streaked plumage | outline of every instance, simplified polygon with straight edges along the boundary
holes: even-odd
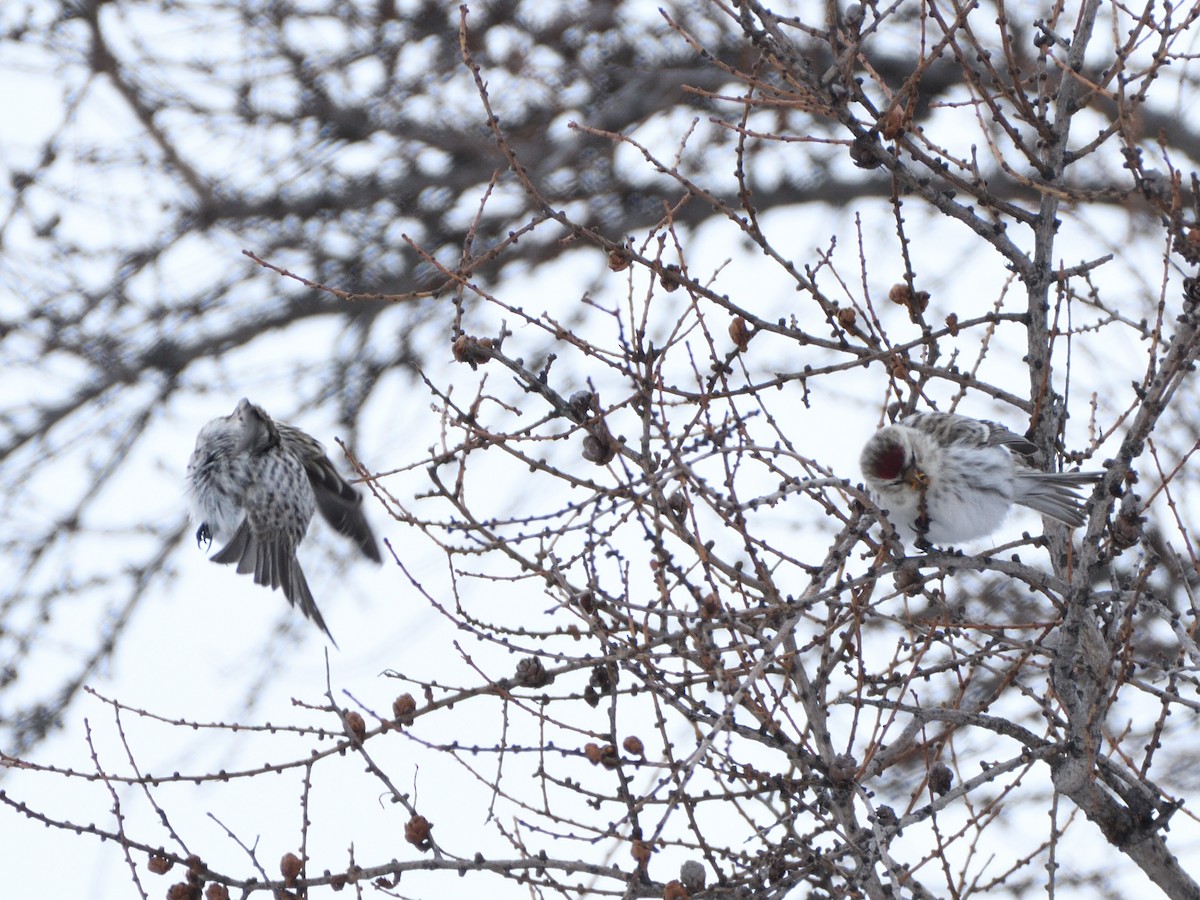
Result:
[[[1083,498],[1077,490],[1100,480],[1102,472],[1051,473],[1034,470],[1024,458],[1036,452],[1037,446],[1001,425],[950,413],[916,413],[880,430],[865,444],[860,461],[863,474],[891,519],[904,535],[937,544],[951,544],[987,535],[1000,526],[1013,503],[1024,505],[1074,528],[1084,524]]]
[[[242,398],[232,415],[214,419],[202,427],[187,467],[188,494],[194,517],[200,522],[196,535],[198,543],[215,540],[224,545],[212,558],[214,562],[236,565],[238,573],[253,573],[255,583],[282,590],[286,598],[332,638],[311,593],[295,553],[316,510],[340,533],[352,539],[370,560],[381,562],[379,549],[363,512],[361,494],[337,473],[320,443],[303,431],[272,420],[263,409]]]

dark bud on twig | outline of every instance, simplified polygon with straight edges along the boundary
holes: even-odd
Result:
[[[746,321],[742,316],[737,316],[731,322],[729,328],[729,333],[730,337],[739,351],[745,351],[753,334]]]
[[[426,851],[432,848],[431,830],[433,825],[423,816],[415,815],[405,824],[405,840],[422,851]]]
[[[627,251],[623,249],[614,249],[608,253],[608,265],[610,269],[615,272],[619,272],[629,267],[631,259]]]
[[[1175,249],[1186,261],[1194,265],[1200,263],[1200,228],[1193,226],[1181,235],[1177,232],[1173,244]]]
[[[526,687],[541,688],[553,682],[554,678],[546,670],[538,657],[530,656],[519,661],[516,670],[516,677],[519,683]]]
[[[465,362],[475,369],[480,365],[487,363],[491,357],[490,351],[494,349],[495,343],[489,338],[478,338],[461,333],[454,341],[452,347],[454,359],[458,362]]]
[[[173,861],[159,854],[152,854],[148,860],[147,867],[153,874],[164,874],[173,867]]]
[[[929,785],[932,792],[940,796],[946,794],[951,788],[953,781],[953,772],[943,763],[939,762],[934,764],[929,771]]]
[[[610,769],[615,768],[620,765],[620,759],[614,747],[608,744],[602,746],[589,742],[584,746],[584,756],[594,765],[600,765]]]
[[[884,360],[885,365],[892,376],[898,379],[903,380],[907,378],[909,371],[906,359],[902,353],[895,351],[892,355]]]
[[[695,860],[687,860],[680,867],[680,881],[690,891],[695,892],[703,889],[706,881],[706,871],[703,864]]]
[[[662,287],[668,292],[675,292],[682,284],[680,267],[676,264],[668,264],[664,268],[659,280]]]
[[[907,596],[913,596],[922,592],[923,579],[917,567],[902,566],[894,574],[894,583],[897,590],[902,592]]]
[[[291,887],[295,885],[296,880],[302,871],[303,864],[300,858],[296,855],[290,852],[282,857],[280,864],[280,870],[285,886]]]
[[[583,424],[595,413],[599,413],[598,398],[591,390],[580,390],[573,393],[568,400],[568,408],[572,419],[578,423]]]
[[[584,438],[582,454],[583,458],[598,465],[606,465],[616,456],[618,447],[617,443],[611,434],[607,432],[607,426],[601,421],[598,425],[604,429],[604,433],[600,435],[593,433]]]
[[[904,134],[908,118],[905,107],[898,104],[887,111],[879,122],[881,134],[885,140],[893,141]]]
[[[1112,524],[1111,532],[1114,546],[1120,550],[1125,550],[1137,544],[1141,534],[1141,517],[1133,517],[1119,516]]]
[[[882,150],[876,133],[872,131],[855,139],[850,146],[849,151],[852,160],[857,167],[869,170],[880,167],[883,163],[881,158]]]
[[[603,693],[608,693],[613,689],[618,679],[618,671],[613,664],[601,664],[593,667],[589,680],[589,685]]]
[[[893,827],[898,824],[898,818],[893,808],[888,805],[881,805],[876,809],[875,816],[877,823],[884,827]]]
[[[913,322],[918,322],[921,315],[927,307],[931,295],[926,291],[914,291],[907,284],[899,283],[892,286],[888,295],[889,300],[895,304],[903,306],[908,310],[910,318]]]
[[[1138,503],[1132,491],[1125,493],[1121,503],[1119,512],[1112,522],[1110,531],[1115,548],[1119,550],[1125,550],[1139,543],[1142,537],[1142,528],[1145,517],[1138,515]]]
[[[1185,301],[1191,304],[1195,304],[1200,303],[1200,279],[1190,277],[1184,278],[1183,291]]]
[[[681,489],[676,489],[667,497],[667,508],[673,518],[680,521],[685,516],[691,505],[687,497]]]
[[[393,702],[392,707],[393,714],[396,725],[401,726],[412,725],[414,720],[414,714],[416,710],[416,701],[410,693],[404,693],[396,698]]]
[[[828,773],[831,780],[836,784],[844,784],[852,781],[857,771],[857,760],[852,754],[842,753],[835,756]]]
[[[619,442],[615,439],[601,415],[601,411],[598,394],[589,390],[580,390],[572,394],[567,403],[569,414],[574,421],[583,425],[588,433],[583,440],[582,457],[598,465],[605,465],[615,457],[619,449]]]
[[[345,713],[344,718],[346,726],[350,734],[360,743],[365,739],[366,733],[366,728],[364,719],[357,711],[350,711]]]

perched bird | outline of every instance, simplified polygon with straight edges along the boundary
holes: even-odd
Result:
[[[1080,488],[1101,480],[1103,472],[1060,473],[1035,471],[1024,458],[1038,450],[1034,444],[1000,425],[955,414],[930,412],[914,414],[880,430],[866,443],[860,458],[861,471],[891,520],[914,538],[935,544],[950,544],[987,535],[1000,526],[1013,503],[1026,506],[1074,528],[1085,522]]]
[[[352,539],[367,558],[379,563],[382,557],[362,509],[362,495],[339,475],[319,442],[298,428],[274,422],[263,409],[242,398],[232,414],[209,421],[201,429],[187,467],[188,496],[194,518],[200,522],[196,535],[198,546],[216,540],[225,546],[211,558],[216,563],[236,564],[238,573],[253,573],[255,583],[283,590],[284,596],[333,639],[315,603],[295,553],[316,510],[340,533]]]

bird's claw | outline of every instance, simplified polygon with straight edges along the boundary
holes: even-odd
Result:
[[[200,525],[195,534],[198,548],[202,546],[206,552],[211,547],[212,537],[209,527],[206,522]]]

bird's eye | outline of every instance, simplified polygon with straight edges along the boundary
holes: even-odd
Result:
[[[905,466],[906,456],[903,446],[896,444],[890,444],[875,458],[873,466],[875,476],[882,480],[893,480],[899,477]]]

